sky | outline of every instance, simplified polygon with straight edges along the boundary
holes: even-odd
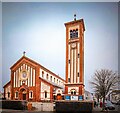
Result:
[[[85,89],[92,92],[91,85],[88,83],[91,81],[95,71],[101,69],[111,69],[114,71],[118,71],[118,3],[91,3],[89,2],[85,3],[81,2],[75,3],[64,2],[60,3],[52,3],[46,2],[48,3],[36,2],[38,3],[32,2],[25,2],[21,3],[3,2],[2,5],[2,85],[5,85],[10,79],[10,67],[18,60],[22,57],[24,51],[26,51],[26,56],[39,63],[61,77],[65,79],[65,66],[66,36],[66,32],[65,28],[64,23],[69,22],[74,20],[73,16],[76,12],[77,19],[84,19],[85,28],[84,37],[84,75]]]

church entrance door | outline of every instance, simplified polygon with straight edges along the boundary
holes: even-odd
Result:
[[[26,100],[26,94],[23,94],[23,100]]]
[[[28,91],[26,89],[22,88],[20,90],[20,100],[28,100]]]

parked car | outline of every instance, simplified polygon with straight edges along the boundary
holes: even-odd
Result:
[[[120,100],[116,102],[116,105],[120,105]]]
[[[115,106],[108,100],[106,101],[105,102],[105,110],[115,110]]]
[[[120,105],[120,100],[116,101],[112,101],[112,104],[119,105]]]

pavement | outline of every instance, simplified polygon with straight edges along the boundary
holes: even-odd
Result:
[[[120,112],[117,112],[119,111],[115,109],[115,110],[101,111],[103,110],[99,107],[95,107],[97,108],[93,108],[93,112],[91,113],[120,113]]]
[[[34,111],[30,110],[32,111],[24,110],[13,110],[7,109],[3,109],[0,113],[55,113],[52,111]]]

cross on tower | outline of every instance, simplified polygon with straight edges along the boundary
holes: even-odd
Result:
[[[24,50],[23,55],[24,57],[26,53],[26,52]]]
[[[74,14],[74,21],[76,21],[76,14]]]

